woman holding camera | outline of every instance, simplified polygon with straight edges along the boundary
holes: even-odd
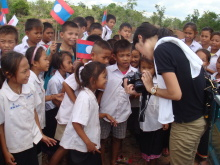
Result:
[[[139,27],[138,27],[134,35],[133,43],[136,48],[143,55],[150,60],[154,59],[158,82],[158,87],[153,86],[152,75],[147,71],[142,75],[142,79],[147,91],[154,95],[160,97],[159,104],[159,111],[161,115],[158,120],[168,120],[172,121],[172,112],[174,116],[174,121],[172,124],[170,136],[170,155],[171,165],[191,165],[194,163],[194,159],[200,139],[205,129],[206,123],[203,116],[203,111],[204,107],[203,103],[204,99],[204,95],[205,81],[202,69],[202,62],[183,42],[173,37],[166,37],[162,38],[164,34],[162,30],[165,29],[158,29],[149,23],[144,23]],[[128,86],[125,79],[124,85],[126,92],[130,94],[135,94],[132,83]]]

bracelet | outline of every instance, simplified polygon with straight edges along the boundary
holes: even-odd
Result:
[[[156,86],[155,86],[151,88],[150,93],[153,95],[155,95],[157,91],[158,87]]]

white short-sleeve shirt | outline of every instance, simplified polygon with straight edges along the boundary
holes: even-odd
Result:
[[[33,71],[30,71],[30,75],[29,80],[30,83],[34,84],[36,91],[38,94],[41,100],[41,103],[36,107],[36,111],[38,115],[39,120],[41,128],[42,129],[46,126],[45,119],[45,95],[44,82],[41,78],[41,76],[37,76]]]
[[[106,87],[102,96],[101,102],[100,105],[100,113],[106,113],[110,115],[114,118],[116,119],[116,121],[120,123],[126,121],[131,113],[131,107],[129,98],[129,94],[126,94],[124,88],[122,87],[123,77],[124,77],[128,75],[133,75],[137,70],[137,69],[130,66],[129,69],[125,75],[120,71],[116,63],[115,65],[108,66],[107,69],[108,74],[108,78],[107,82]],[[109,122],[106,118],[105,120]]]
[[[69,97],[67,93],[65,93],[64,96],[63,100],[61,104],[58,112],[56,118],[58,123],[61,124],[67,124],[71,116],[73,108],[74,108],[74,104],[70,98]],[[79,92],[79,86],[76,81],[75,79],[75,75],[74,73],[72,74],[67,78],[63,81],[65,82],[74,90],[74,94],[77,96]]]
[[[62,89],[62,84],[64,80],[64,79],[61,74],[60,74],[58,70],[57,70],[50,80],[49,81],[47,87],[46,94],[47,96],[50,95],[61,93]],[[53,109],[56,107],[53,103],[52,101],[47,101],[46,104],[46,111]],[[69,74],[66,74],[66,76],[67,78]]]
[[[162,124],[158,121],[159,113],[159,97],[155,96],[156,95],[151,95],[148,103],[147,108],[145,111],[145,120],[144,122],[140,122],[140,128],[145,132],[151,131],[155,131],[161,128],[162,128]],[[153,79],[154,86],[158,85],[157,84],[157,81],[155,77]],[[142,99],[142,96],[139,98]]]
[[[210,69],[216,72],[217,72],[216,64],[218,59],[220,55],[220,49],[214,54],[216,55],[212,55],[210,60],[210,64],[208,65],[208,69]]]
[[[102,37],[103,40],[107,41],[107,40],[111,39],[112,31],[106,24],[103,28]]]
[[[189,46],[192,51],[195,52],[200,49],[202,49],[202,47],[197,41],[193,40],[193,41],[190,46]],[[184,39],[180,39],[185,43],[185,38]]]
[[[66,149],[70,149],[75,150],[82,152],[88,152],[87,149],[86,145],[77,133],[74,128],[72,124],[72,122],[78,123],[82,125],[85,133],[91,141],[97,145],[96,148],[99,149],[100,147],[100,137],[101,129],[100,131],[99,112],[99,107],[97,101],[97,100],[94,94],[90,89],[86,88],[85,88],[80,91],[80,92],[76,100],[72,114],[72,116],[68,123],[63,136],[61,140],[60,145]]]
[[[6,80],[3,84],[2,88],[0,91],[0,124],[4,124],[5,137],[8,150],[11,153],[18,153],[33,147],[33,143],[37,144],[42,138],[42,134],[41,134],[40,130],[35,121],[35,115],[34,111],[37,106],[41,103],[40,99],[34,88],[33,84],[30,83],[22,85],[22,93],[19,95],[13,92],[9,86]]]

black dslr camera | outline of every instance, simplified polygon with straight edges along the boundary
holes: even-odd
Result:
[[[143,93],[141,92],[145,91],[145,87],[141,79],[142,75],[140,72],[135,72],[134,75],[130,76],[127,76],[123,78],[123,83],[125,78],[126,79],[127,77],[128,81],[127,80],[129,86],[129,84],[134,84],[134,88],[137,93]],[[122,82],[122,85],[124,88],[123,84]]]

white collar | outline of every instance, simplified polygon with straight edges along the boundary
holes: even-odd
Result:
[[[10,101],[15,101],[22,95],[29,94],[30,92],[30,88],[28,84],[22,84],[22,91],[20,92],[23,92],[19,95],[13,91],[12,90],[9,86],[7,82],[7,80],[5,80],[3,84],[1,91],[2,89],[2,91]]]
[[[30,76],[32,76],[37,83],[40,84],[41,84],[41,82],[37,75],[31,70],[30,71]]]
[[[105,27],[107,31],[112,31],[106,24]]]
[[[109,70],[111,70],[113,72],[117,70],[121,72],[118,67],[117,63],[111,66],[113,67]],[[126,74],[132,72],[136,72],[136,68],[135,68],[130,65],[128,70]]]
[[[58,79],[61,83],[64,79],[58,70],[57,69],[54,75],[55,77],[56,75]],[[67,75],[67,74],[66,73],[66,75]]]
[[[91,97],[96,100],[97,100],[96,96],[95,96],[94,92],[92,92],[89,88],[85,87],[82,89],[85,90],[86,93]]]

